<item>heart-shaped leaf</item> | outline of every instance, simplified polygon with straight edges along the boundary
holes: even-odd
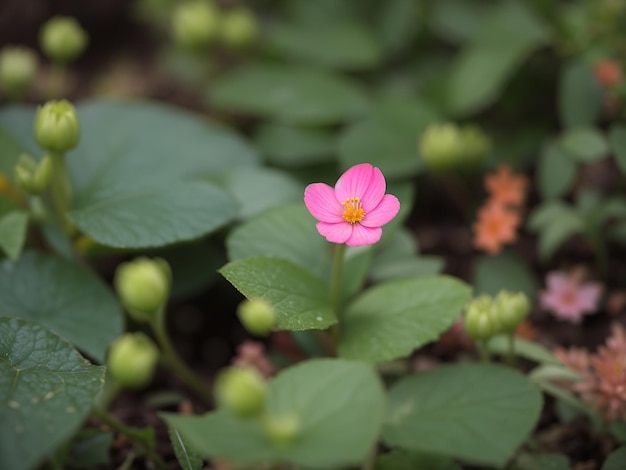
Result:
[[[0,408],[0,468],[18,470],[33,468],[60,445],[69,439],[87,417],[104,382],[104,367],[90,365],[68,342],[39,325],[20,319],[2,317],[0,321],[0,394],[2,401]]]

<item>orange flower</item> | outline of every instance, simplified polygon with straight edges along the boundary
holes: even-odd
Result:
[[[606,87],[611,87],[620,84],[623,80],[623,75],[620,66],[613,59],[605,59],[594,63],[593,69],[596,80],[602,85]]]
[[[513,173],[508,165],[501,165],[495,173],[486,174],[484,180],[485,187],[490,194],[490,200],[495,203],[517,207],[523,205],[526,195],[526,190],[528,183],[527,179],[524,175]]]
[[[517,228],[520,222],[519,214],[499,204],[489,203],[478,212],[478,219],[473,227],[474,233],[474,246],[491,254],[497,254],[501,249],[503,244],[515,242],[517,235]]]

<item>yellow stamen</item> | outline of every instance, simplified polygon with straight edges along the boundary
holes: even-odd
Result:
[[[365,213],[361,206],[360,198],[356,197],[352,197],[346,199],[342,204],[344,211],[342,215],[343,219],[350,224],[354,224],[361,221],[365,217]]]

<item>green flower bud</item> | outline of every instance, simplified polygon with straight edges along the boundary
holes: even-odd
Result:
[[[39,163],[35,158],[28,154],[22,154],[18,159],[15,169],[15,175],[18,186],[26,192],[35,195],[42,194],[48,187],[52,178],[53,168],[53,163],[51,155],[46,155]]]
[[[40,43],[43,50],[51,61],[58,64],[66,64],[73,61],[79,57],[85,49],[88,43],[88,36],[86,32],[75,19],[70,17],[56,16],[45,23],[40,31]]]
[[[470,168],[474,168],[480,166],[486,159],[491,149],[491,142],[489,138],[479,127],[472,125],[462,126],[460,131],[459,142],[460,140],[463,166]]]
[[[254,298],[252,299],[243,301],[239,306],[238,311],[238,315],[241,322],[250,333],[260,336],[264,336],[270,333],[276,322],[277,314],[273,306],[268,302],[261,298]]]
[[[77,145],[80,134],[80,128],[77,114],[73,105],[64,99],[59,101],[50,101],[39,107],[35,118],[34,127],[34,132],[37,143],[44,149],[53,152],[63,153],[73,148]]]
[[[7,92],[12,95],[19,95],[25,91],[35,77],[37,70],[37,57],[33,50],[26,47],[21,47],[5,47],[0,52],[0,83]]]
[[[265,416],[262,421],[263,434],[270,444],[271,444],[275,447],[288,447],[293,444],[300,434],[301,429],[301,425],[299,416],[295,414],[274,415]]]
[[[222,42],[227,46],[235,49],[244,47],[249,45],[258,37],[259,31],[257,19],[253,12],[245,8],[239,8],[228,11],[224,14],[221,22],[219,31]]]
[[[516,328],[527,316],[530,311],[530,302],[527,296],[523,292],[513,293],[506,291],[500,291],[494,301],[494,311],[499,319],[502,331],[509,333],[513,332]]]
[[[149,322],[164,304],[168,298],[171,282],[171,271],[167,262],[159,258],[151,259],[143,257],[118,265],[115,275],[114,284],[122,304],[134,320],[141,322]]]
[[[220,373],[216,381],[215,392],[216,400],[219,406],[227,410],[236,416],[243,419],[257,417],[264,411],[266,402],[267,393],[266,384],[264,378],[255,368],[249,367],[231,367]]]
[[[184,47],[191,49],[200,49],[208,45],[217,35],[219,31],[220,13],[213,3],[206,0],[193,0],[178,4],[172,15],[172,32],[175,42]]]
[[[458,163],[460,152],[460,131],[456,124],[450,123],[448,124],[435,124],[428,126],[422,135],[419,141],[419,149],[421,157],[425,164],[433,171],[446,171],[454,168]]]
[[[468,305],[465,312],[464,323],[465,329],[469,336],[476,340],[484,341],[497,334],[500,328],[498,320],[494,314],[493,301],[491,297],[487,296],[479,296],[471,301]]]
[[[107,360],[107,369],[112,378],[120,385],[126,388],[139,388],[148,384],[151,380],[159,358],[159,351],[157,347],[149,337],[142,332],[125,334],[112,343],[109,350]]]

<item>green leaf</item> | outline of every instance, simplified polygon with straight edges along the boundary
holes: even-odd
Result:
[[[328,302],[328,290],[325,284],[320,280],[301,267],[283,259],[259,256],[242,259],[229,263],[220,269],[220,273],[241,292],[248,298],[262,297],[272,304],[278,313],[278,318],[276,328],[297,331],[311,329],[326,329],[337,321]]]
[[[258,420],[239,420],[225,411],[219,411],[198,417],[163,414],[164,418],[169,425],[177,428],[181,434],[199,452],[208,457],[221,457],[238,464],[248,466],[263,463],[289,463],[303,467],[324,469],[349,467],[363,460],[374,444],[379,433],[385,406],[384,392],[380,380],[372,369],[365,364],[337,359],[317,359],[304,362],[283,371],[269,383],[267,415],[297,414],[300,419],[300,435],[291,446],[274,447],[265,439]]]
[[[601,470],[623,470],[626,466],[626,446],[622,446],[610,454],[604,463]]]
[[[515,292],[520,291],[526,294],[530,299],[534,298],[538,287],[538,283],[529,267],[527,262],[514,254],[504,252],[494,256],[481,256],[475,261],[473,283],[477,294],[487,294],[493,296],[497,294],[500,290],[507,290]]]
[[[609,140],[611,148],[615,157],[615,161],[623,174],[626,174],[626,126],[615,124],[610,129],[609,136]]]
[[[214,174],[233,167],[256,164],[256,155],[235,133],[220,125],[209,123],[192,115],[167,106],[150,103],[92,102],[77,107],[81,125],[81,140],[78,147],[66,156],[75,198],[70,217],[75,224],[91,238],[105,245],[120,247],[145,248],[198,238],[225,225],[235,216],[236,207],[231,198],[220,190],[205,183],[182,183],[190,179]],[[27,151],[39,153],[33,141],[32,130],[34,108],[12,107],[0,111],[0,126],[5,126]],[[4,151],[0,149],[0,160],[5,161]]]
[[[342,319],[339,355],[343,357],[374,362],[388,361],[409,355],[415,349],[437,339],[439,335],[448,329],[459,315],[470,294],[469,286],[451,277],[443,276],[421,276],[391,281],[377,286],[368,290],[349,305]]]
[[[477,30],[475,35],[459,54],[453,67],[448,85],[448,106],[451,112],[458,115],[466,115],[483,109],[495,100],[508,79],[533,51],[543,44],[547,38],[547,32],[544,26],[526,7],[524,3],[516,1],[504,1],[494,5],[489,9]]]
[[[541,155],[538,164],[538,171],[539,189],[544,199],[554,199],[562,196],[566,193],[573,183],[577,174],[578,166],[576,161],[556,143],[551,143],[543,147]]]
[[[268,209],[289,202],[302,201],[304,190],[302,184],[286,173],[279,170],[268,168],[257,168],[247,167],[233,170],[224,175],[221,183],[228,192],[235,198],[239,205],[238,218],[244,220]]]
[[[516,337],[514,342],[515,346],[515,355],[533,361],[540,363],[555,364],[559,365],[562,363],[553,356],[551,352],[539,344]],[[488,347],[491,352],[505,356],[508,355],[509,349],[509,335],[498,335],[489,339]]]
[[[168,424],[168,432],[172,446],[181,469],[188,470],[200,470],[203,466],[203,460],[197,452],[189,447],[189,445],[174,426]]]
[[[413,470],[417,469],[440,470],[462,470],[459,466],[450,459],[446,457],[433,454],[411,452],[411,453],[399,450],[394,450],[388,453],[380,455],[377,460],[375,470]]]
[[[574,62],[565,67],[564,66],[558,90],[558,100],[560,119],[564,127],[569,128],[574,128],[584,126],[590,126],[596,123],[601,113],[603,102],[603,90],[597,82],[589,65],[584,62]]]
[[[0,318],[0,392],[2,406],[0,410],[0,468],[15,470],[34,468],[60,445],[69,439],[87,417],[104,382],[104,367],[92,366],[75,351],[69,343],[41,326],[21,319],[9,318]]]
[[[407,49],[411,42],[417,35],[419,31],[420,15],[419,6],[414,0],[388,0],[380,4],[381,10],[378,15],[377,21],[378,31],[381,43],[386,53],[392,55]]]
[[[39,323],[65,338],[99,362],[103,361],[109,344],[123,332],[123,314],[113,294],[93,273],[68,261],[51,256],[32,252],[25,252],[17,262],[4,261],[0,266],[0,297],[3,303],[3,312],[4,316],[19,317]]]
[[[0,218],[0,247],[10,259],[15,260],[19,257],[25,241],[28,225],[28,221],[29,217],[27,213],[23,211],[18,210],[7,213]]]
[[[266,123],[259,126],[254,137],[255,144],[268,163],[287,168],[297,168],[334,160],[336,144],[334,135],[324,129],[300,127],[273,123]]]
[[[113,440],[113,432],[105,432],[95,431],[81,437],[73,444],[69,458],[69,466],[72,468],[93,468],[98,465],[112,466],[109,456],[109,454]]]
[[[180,241],[191,240],[221,228],[233,219],[236,213],[236,204],[230,196],[214,186],[207,183],[177,183],[173,182],[164,187],[133,191],[128,190],[124,193],[114,197],[107,197],[100,201],[90,201],[82,207],[69,212],[68,217],[83,232],[96,241],[107,246],[122,248],[140,248],[159,247]]]
[[[572,236],[577,234],[584,233],[585,226],[584,222],[577,212],[570,207],[558,201],[546,203],[540,206],[531,214],[528,224],[531,229],[539,232],[539,253],[542,259],[547,259],[566,241]]]
[[[464,0],[446,0],[432,3],[432,9],[430,18],[431,26],[437,35],[449,41],[456,43],[462,43],[470,40],[481,26],[481,20],[488,11],[489,6],[478,2],[469,3]]]
[[[583,163],[592,162],[606,157],[609,149],[605,138],[599,131],[589,128],[576,128],[568,130],[561,138],[560,141],[561,148],[577,160]]]
[[[520,373],[500,365],[467,363],[439,367],[435,370],[405,378],[394,384],[389,393],[389,404],[386,422],[383,432],[384,441],[391,446],[411,450],[446,455],[479,465],[503,466],[522,443],[534,427],[539,417],[542,406],[542,396],[538,389]]]
[[[516,470],[535,470],[539,469],[544,470],[570,470],[571,466],[568,458],[566,455],[555,453],[546,453],[532,454],[524,452],[516,459]]]
[[[439,115],[422,104],[414,100],[398,99],[389,99],[377,108],[368,119],[359,122],[348,128],[341,136],[339,142],[339,156],[341,167],[345,169],[363,162],[368,162],[380,168],[387,179],[405,179],[418,173],[422,167],[417,148],[418,137],[427,125],[440,119]]]
[[[372,32],[363,25],[353,21],[340,21],[336,19],[329,19],[328,21],[314,24],[293,22],[277,23],[270,27],[265,38],[267,47],[281,57],[299,62],[333,68],[346,69],[366,69],[374,67],[382,60],[382,50]]]
[[[309,67],[280,65],[258,64],[244,66],[223,74],[210,86],[208,99],[211,105],[222,110],[253,115],[295,124],[332,124],[353,119],[362,115],[368,111],[369,104],[366,96],[356,84],[346,78],[328,71]]]

